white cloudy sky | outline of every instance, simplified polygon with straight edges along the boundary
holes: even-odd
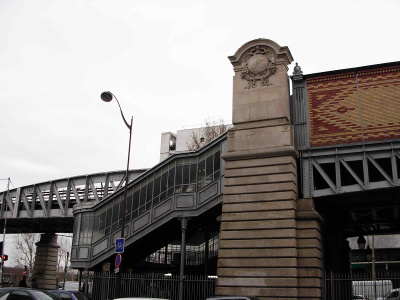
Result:
[[[103,103],[99,97],[102,91],[110,89],[118,98],[126,117],[133,116],[133,130],[131,168],[148,168],[158,163],[161,133],[203,123],[205,119],[223,117],[228,123],[231,119],[232,82],[233,70],[227,56],[233,55],[240,46],[254,38],[267,38],[288,47],[305,74],[395,61],[399,60],[400,39],[396,36],[399,30],[400,4],[399,0],[361,1],[350,0],[342,1],[244,1],[106,0],[0,0],[0,179],[11,178],[12,188],[54,179],[98,172],[125,169],[129,132],[123,123],[116,103]],[[5,190],[7,180],[0,182],[0,191]]]

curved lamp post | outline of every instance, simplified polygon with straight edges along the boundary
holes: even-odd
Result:
[[[106,91],[101,94],[101,99],[105,102],[110,102],[113,98],[117,101],[121,114],[122,117],[125,124],[129,130],[130,133],[129,138],[128,156],[125,180],[125,185],[123,203],[123,211],[121,229],[121,238],[125,238],[124,232],[125,222],[126,208],[127,196],[128,174],[129,169],[130,153],[131,144],[132,128],[132,123],[133,117],[131,117],[131,121],[129,125],[128,122],[127,122],[123,113],[119,102],[115,95],[110,92],[111,91]]]
[[[132,133],[132,123],[133,117],[131,117],[131,121],[129,125],[128,122],[127,122],[123,113],[119,102],[115,95],[110,92],[111,91],[106,91],[101,94],[101,99],[105,102],[110,102],[113,98],[117,101],[121,114],[122,117],[125,124],[129,130],[130,133],[129,138],[129,142],[128,155],[126,172],[125,179],[125,184],[124,193],[122,214],[121,233],[121,238],[125,238],[124,230],[125,226],[126,207],[127,201],[127,188],[129,180],[128,179],[129,164],[130,158],[131,139]],[[118,298],[119,298],[121,294],[121,274],[119,271],[118,276],[118,281],[119,289],[118,287],[117,292]]]

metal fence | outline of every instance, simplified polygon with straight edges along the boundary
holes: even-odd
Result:
[[[208,243],[208,252],[206,258],[206,242],[199,245],[185,245],[185,266],[197,266],[203,264],[205,261],[217,256],[219,247],[219,235],[211,238]],[[145,261],[148,262],[162,264],[174,264],[174,262],[180,264],[181,245],[171,244],[166,246],[146,257]]]
[[[322,294],[322,300],[339,300],[366,299],[370,300],[383,299],[390,291],[395,292],[395,289],[400,288],[400,273],[385,272],[381,273],[376,273],[374,277],[371,273],[343,274],[328,272],[324,275]]]
[[[119,284],[117,275],[109,272],[103,273],[92,273],[89,278],[90,290],[93,300],[110,300],[119,297],[140,297],[161,298],[175,300],[179,300],[179,294],[180,280],[179,275],[151,274],[145,274],[125,273],[121,274],[121,283]],[[351,300],[355,299],[366,300],[364,299],[373,300],[382,299],[390,292],[399,294],[400,290],[400,273],[386,272],[380,273],[376,273],[374,281],[371,273],[349,274],[326,272],[323,277],[322,294],[322,300]],[[183,284],[183,300],[205,300],[206,298],[215,296],[216,278],[197,275],[186,275]]]
[[[151,274],[139,274],[129,273],[121,274],[121,283],[119,284],[117,275],[110,273],[95,273],[91,279],[92,283],[92,300],[105,300],[114,299],[118,297],[140,297],[161,298],[174,300],[178,300],[179,296],[179,292],[180,280],[179,275]],[[183,292],[183,299],[188,300],[204,300],[208,297],[214,296],[216,283],[216,278],[212,278],[196,275],[186,275],[184,279]],[[118,296],[117,288],[119,291],[119,285],[121,292]]]

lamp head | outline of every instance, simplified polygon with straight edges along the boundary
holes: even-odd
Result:
[[[370,247],[368,246],[370,245],[368,245],[365,251],[366,259],[368,261],[372,261],[372,251]]]
[[[364,250],[366,245],[366,241],[364,237],[361,235],[360,235],[357,240],[357,243],[360,250]]]
[[[111,92],[107,91],[103,92],[101,95],[101,99],[105,102],[110,102],[113,98],[113,94]]]

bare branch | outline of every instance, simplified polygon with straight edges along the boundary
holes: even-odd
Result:
[[[227,126],[222,118],[218,120],[214,120],[206,119],[205,122],[205,126],[201,128],[197,131],[193,130],[192,133],[186,143],[187,146],[190,151],[199,149],[227,131],[228,127]]]
[[[30,272],[34,271],[33,270],[36,250],[36,242],[39,241],[40,234],[26,233],[24,234],[18,234],[13,236],[13,243],[14,245],[12,254],[11,252],[11,257],[13,261],[17,266],[22,267],[27,266]]]

